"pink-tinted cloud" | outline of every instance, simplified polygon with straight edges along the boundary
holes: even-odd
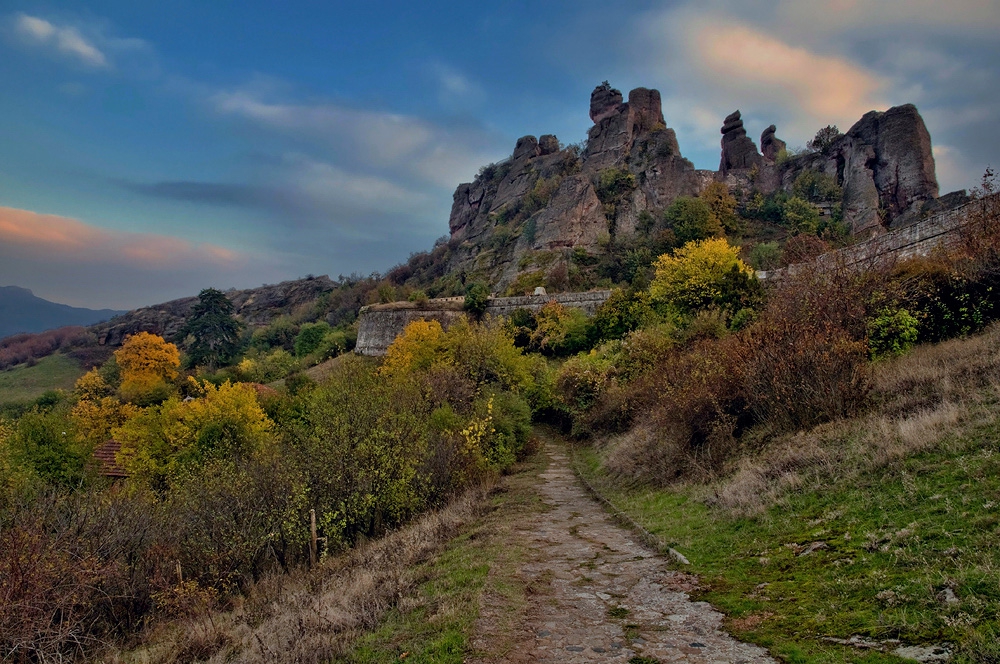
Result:
[[[775,37],[741,24],[710,21],[697,27],[690,40],[692,54],[704,73],[717,83],[745,93],[785,100],[801,108],[815,118],[829,118],[835,120],[856,119],[871,109],[885,105],[878,96],[885,84],[877,75],[842,58],[814,53],[804,48],[790,45]]]
[[[42,297],[79,306],[125,308],[147,305],[197,293],[200,289],[211,286],[221,288],[252,285],[275,280],[288,270],[271,261],[220,246],[193,242],[181,238],[158,234],[114,231],[94,226],[72,218],[0,206],[0,285],[17,285],[30,288]]]
[[[162,235],[112,231],[89,225],[76,219],[7,207],[0,207],[0,246],[17,247],[20,251],[83,261],[104,261],[114,263],[129,263],[155,269],[168,269],[195,260],[209,261],[216,264],[237,264],[242,257],[235,252],[218,246],[192,243],[179,238]]]

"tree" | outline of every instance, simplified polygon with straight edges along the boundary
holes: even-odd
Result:
[[[818,130],[814,138],[807,143],[807,149],[818,152],[827,152],[833,144],[842,134],[836,125],[829,125],[819,130]]]
[[[708,204],[712,214],[719,222],[727,234],[739,233],[743,230],[741,220],[736,213],[737,202],[725,184],[712,181],[698,196]]]
[[[738,258],[738,248],[732,246],[723,238],[715,238],[686,244],[672,255],[665,254],[657,258],[655,276],[650,286],[650,295],[653,300],[677,307],[683,312],[690,313],[709,306],[724,304],[724,300],[729,298],[729,284],[734,278],[729,274],[733,269],[749,278],[754,278],[754,271]]]
[[[469,285],[466,290],[464,305],[465,310],[477,318],[481,317],[487,308],[489,297],[489,290],[486,285],[476,282]]]
[[[182,331],[184,337],[191,336],[194,340],[188,347],[189,362],[193,366],[206,366],[211,370],[229,363],[239,351],[242,326],[233,316],[233,304],[220,290],[209,288],[199,292],[199,301],[193,308],[191,314]]]
[[[679,243],[686,243],[724,235],[724,231],[722,223],[714,214],[708,202],[699,198],[683,196],[676,199],[667,209],[663,215],[669,228],[673,230]]]
[[[118,391],[125,400],[144,405],[166,399],[172,390],[171,382],[177,377],[180,364],[180,355],[176,346],[165,341],[162,337],[146,332],[141,332],[129,337],[122,346],[114,355],[116,364],[121,372],[121,384]]]
[[[302,325],[299,333],[295,339],[294,346],[296,356],[303,357],[312,353],[321,345],[325,336],[330,333],[332,329],[329,324],[324,321]]]

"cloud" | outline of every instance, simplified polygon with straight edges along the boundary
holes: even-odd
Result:
[[[20,13],[15,20],[15,27],[18,33],[27,39],[38,44],[54,48],[60,53],[68,56],[87,66],[98,68],[110,66],[107,57],[99,48],[85,38],[76,28],[69,26],[57,26],[47,20]]]
[[[447,126],[438,124],[410,115],[348,107],[334,104],[308,104],[268,101],[253,91],[238,90],[218,92],[211,97],[211,104],[220,114],[238,116],[274,130],[320,142],[327,150],[333,150],[338,165],[354,170],[376,169],[415,179],[426,184],[449,189],[472,177],[478,167],[502,154],[495,136],[479,128],[458,124]]]
[[[66,217],[0,206],[0,283],[14,284],[32,288],[42,296],[81,306],[127,308],[192,294],[211,283],[225,287],[260,283],[259,279],[272,278],[288,272],[256,257],[218,245],[191,242],[181,238],[157,234],[112,231]]]
[[[703,73],[716,83],[755,99],[793,103],[817,120],[824,118],[844,119],[858,118],[867,111],[886,104],[876,94],[886,85],[878,76],[842,58],[815,54],[804,48],[796,47],[744,25],[711,20],[705,22],[692,31],[688,44],[693,58]]]
[[[109,36],[108,26],[103,23],[83,23],[76,25],[55,22],[36,16],[20,13],[13,16],[13,30],[21,42],[30,46],[47,50],[53,54],[93,70],[111,70],[119,62],[132,71],[145,74],[156,71],[155,55],[149,43],[141,39]]]

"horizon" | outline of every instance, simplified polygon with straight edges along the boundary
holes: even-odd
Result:
[[[945,8],[929,0],[887,0],[872,9],[852,0],[836,2],[629,2],[611,9],[593,1],[485,8],[438,2],[434,10],[401,3],[313,8],[299,2],[278,8],[254,1],[229,9],[185,0],[157,9],[120,1],[24,1],[0,15],[0,53],[11,65],[0,72],[7,93],[0,102],[0,138],[8,148],[0,167],[0,283],[26,288],[45,300],[94,309],[132,309],[195,294],[203,288],[251,288],[306,276],[382,272],[447,234],[452,192],[486,164],[509,157],[518,136],[554,133],[566,145],[586,139],[590,91],[605,79],[625,94],[635,86],[660,89],[666,125],[676,130],[682,153],[700,169],[717,169],[722,118],[738,107],[754,142],[770,123],[790,147],[802,147],[819,128],[834,123],[844,132],[866,112],[914,102],[930,130],[941,194],[976,186],[998,147],[1000,46],[992,38],[1000,24],[1000,0],[963,0]]]

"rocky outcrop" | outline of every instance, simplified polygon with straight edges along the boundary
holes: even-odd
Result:
[[[891,108],[884,112],[870,111],[822,152],[801,155],[782,164],[780,177],[783,188],[790,190],[795,178],[805,170],[819,171],[835,179],[843,189],[842,205],[844,220],[849,224],[852,234],[865,236],[880,233],[890,227],[896,228],[918,220],[926,211],[943,208],[929,203],[939,196],[930,136],[917,109],[911,104]]]
[[[666,126],[659,91],[645,88],[630,90],[627,100],[606,82],[592,90],[589,111],[592,122],[585,148],[561,148],[555,135],[521,137],[508,160],[485,167],[475,181],[457,187],[449,222],[453,250],[448,268],[486,277],[497,290],[503,290],[523,271],[527,254],[559,254],[564,260],[573,249],[599,254],[608,236],[636,233],[643,212],[659,214],[679,197],[697,195],[711,181],[722,181],[735,190],[768,194],[783,189],[790,192],[798,175],[807,169],[827,174],[843,188],[843,217],[856,235],[877,234],[943,208],[932,204],[938,195],[929,135],[916,109],[910,105],[868,114],[825,150],[778,160],[787,147],[771,124],[761,135],[761,152],[747,133],[739,110],[724,118],[719,171],[700,171],[682,156],[675,132]],[[615,201],[600,200],[598,184],[606,174],[635,183],[631,190],[615,192]]]
[[[590,118],[595,124],[617,112],[618,108],[623,102],[622,93],[618,90],[611,87],[607,80],[600,85],[592,92],[590,103]]]
[[[337,285],[325,275],[267,285],[252,289],[227,291],[226,295],[234,305],[234,314],[247,326],[262,326],[283,315],[291,314],[301,307],[311,305],[324,293],[334,289]],[[175,338],[180,331],[198,298],[189,297],[131,311],[91,327],[101,345],[117,346],[122,344],[127,337],[143,331],[159,335],[169,340]]]
[[[761,153],[765,160],[771,163],[775,163],[780,154],[787,150],[787,144],[776,136],[776,126],[772,124],[764,130],[761,136]]]
[[[721,131],[723,135],[721,142],[722,152],[719,171],[724,174],[731,170],[738,169],[748,169],[762,164],[762,158],[753,141],[748,137],[743,124],[740,111],[736,111],[725,118]]]

